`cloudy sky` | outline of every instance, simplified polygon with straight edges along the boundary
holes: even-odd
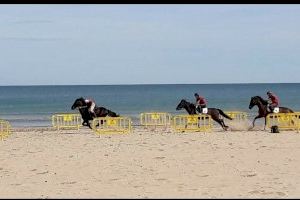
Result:
[[[198,4],[174,5],[117,5],[101,4],[29,5],[5,5],[1,4],[0,12],[0,85],[74,85],[91,84],[95,85],[110,84],[145,84],[234,83],[253,83],[300,82],[300,5],[204,5]]]

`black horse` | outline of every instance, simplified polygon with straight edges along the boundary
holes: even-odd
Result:
[[[89,122],[91,119],[92,121],[94,117],[92,116],[88,110],[88,107],[83,97],[79,97],[81,98],[76,99],[71,108],[73,110],[77,108],[78,108],[83,120],[82,126],[87,126],[91,128],[91,126]],[[108,116],[113,117],[118,117],[120,116],[110,110],[103,107],[99,107],[95,106],[94,111],[97,117],[104,117]]]
[[[272,112],[268,111],[268,101],[263,99],[262,97],[258,96],[253,96],[250,101],[249,108],[250,109],[252,109],[255,105],[257,106],[259,110],[258,111],[258,116],[255,117],[252,123],[253,127],[251,128],[254,128],[255,121],[256,119],[264,117],[265,118],[265,122],[264,131],[266,127],[266,116],[270,113]],[[293,113],[294,111],[289,108],[285,107],[279,107],[279,113]]]
[[[213,108],[208,108],[208,110],[207,114],[211,116],[213,120],[220,124],[225,131],[228,129],[228,126],[225,125],[224,120],[219,116],[221,115],[228,119],[232,120],[232,118],[224,113],[221,109]],[[176,110],[180,110],[184,108],[190,115],[197,114],[196,111],[196,106],[192,103],[185,101],[187,100],[182,99],[176,108]]]

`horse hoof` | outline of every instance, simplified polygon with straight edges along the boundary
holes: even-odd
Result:
[[[254,127],[250,127],[249,126],[248,131],[250,131],[254,129]]]

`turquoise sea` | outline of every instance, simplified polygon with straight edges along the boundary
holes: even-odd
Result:
[[[13,127],[40,126],[51,126],[51,115],[58,113],[79,113],[78,110],[70,110],[75,99],[79,97],[90,97],[94,99],[97,105],[105,107],[121,115],[131,117],[135,123],[138,123],[139,114],[143,112],[156,111],[168,112],[173,115],[178,114],[185,114],[185,111],[176,111],[176,107],[182,98],[191,102],[195,101],[193,94],[196,92],[205,97],[208,101],[208,107],[214,107],[219,108],[225,111],[242,111],[250,113],[250,120],[257,112],[257,106],[250,110],[248,108],[250,97],[258,95],[267,98],[266,93],[269,89],[277,94],[281,101],[281,106],[289,107],[295,111],[300,111],[300,83],[277,83],[275,84],[168,84],[146,85],[75,85],[53,86],[0,86],[0,119],[4,119],[9,121]]]

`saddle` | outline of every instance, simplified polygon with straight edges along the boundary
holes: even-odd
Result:
[[[200,114],[207,114],[208,110],[208,108],[204,108],[198,107],[196,109],[199,113]]]

